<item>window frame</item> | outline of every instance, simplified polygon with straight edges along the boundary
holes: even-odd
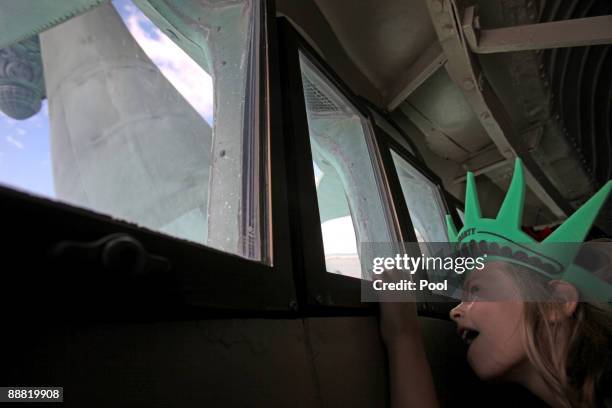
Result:
[[[7,287],[24,288],[7,292],[3,300],[11,309],[27,315],[46,309],[58,312],[61,320],[128,320],[132,321],[195,318],[217,315],[245,316],[255,313],[259,315],[294,313],[298,308],[292,268],[282,117],[280,113],[282,105],[279,78],[278,44],[276,29],[276,14],[273,0],[254,0],[259,2],[259,61],[259,91],[254,99],[257,104],[254,124],[259,128],[259,138],[252,147],[259,152],[259,177],[252,181],[266,189],[259,194],[262,255],[268,253],[273,261],[270,265],[264,263],[266,259],[255,261],[141,227],[132,223],[8,187],[0,186],[0,213],[5,233],[13,238],[9,247],[5,246],[5,255],[24,268],[24,273],[8,273]],[[53,249],[60,243],[90,243],[117,233],[128,235],[139,241],[150,254],[168,259],[173,269],[150,276],[129,276],[104,271],[98,258],[80,262],[69,254],[58,258]],[[34,240],[26,225],[34,225],[39,230]],[[89,304],[87,298],[102,299],[101,304]],[[75,269],[87,269],[88,273],[80,275],[73,273]],[[243,191],[251,187],[243,185]]]
[[[361,99],[347,86],[298,32],[287,18],[279,16],[278,21],[281,60],[283,68],[282,75],[284,108],[284,127],[287,143],[287,159],[290,187],[291,226],[294,239],[293,243],[295,280],[298,284],[298,300],[301,308],[311,315],[342,314],[371,314],[376,312],[376,303],[361,302],[361,291],[366,282],[360,279],[328,272],[325,266],[325,258],[314,174],[299,57],[301,52],[351,104],[366,121],[370,129],[370,137],[365,136],[378,188],[384,205],[390,236],[399,242],[405,239],[407,229],[401,227],[400,217],[394,204],[392,191],[381,150],[377,126],[371,113]]]
[[[410,242],[417,242],[416,235],[408,206],[403,196],[403,192],[391,154],[391,150],[411,165],[424,177],[435,185],[446,214],[450,214],[456,225],[461,225],[459,217],[454,206],[451,207],[449,199],[453,197],[443,187],[442,180],[417,157],[409,152],[390,135],[385,132],[382,128],[378,127],[380,143],[385,165],[385,170],[391,183],[397,210],[402,220],[402,226],[409,230],[404,233],[410,237]],[[449,319],[449,313],[459,302],[454,299],[427,291],[425,295],[428,300],[427,302],[419,302],[418,309],[420,315]],[[416,274],[417,279],[427,279],[426,273],[419,270]]]

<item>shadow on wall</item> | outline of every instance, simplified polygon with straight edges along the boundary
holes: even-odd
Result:
[[[388,407],[386,355],[379,338],[377,318],[369,317],[345,317],[284,320],[261,319],[239,320],[211,320],[192,322],[112,325],[81,325],[46,327],[15,327],[2,337],[3,384],[48,384],[64,387],[64,407],[158,407],[165,406],[188,407],[198,406],[221,407]],[[442,406],[533,406],[519,390],[480,385],[467,369],[462,345],[451,322],[422,317],[421,325]]]

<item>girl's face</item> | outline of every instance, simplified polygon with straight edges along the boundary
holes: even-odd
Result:
[[[491,379],[517,380],[529,363],[523,342],[523,303],[520,299],[518,288],[510,275],[504,271],[504,262],[488,262],[482,270],[474,270],[470,275],[465,286],[467,298],[450,312],[451,318],[457,323],[459,334],[469,346],[467,357],[469,363],[479,378],[484,380]]]

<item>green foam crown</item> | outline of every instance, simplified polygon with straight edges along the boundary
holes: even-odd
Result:
[[[473,172],[467,172],[467,179],[464,218],[464,226],[458,232],[449,214],[446,218],[449,240],[460,247],[467,246],[478,247],[483,251],[504,249],[494,255],[508,258],[512,262],[521,264],[551,279],[564,279],[574,284],[583,294],[609,300],[612,296],[612,285],[599,279],[586,270],[576,266],[573,262],[583,242],[612,190],[612,180],[607,182],[602,188],[541,243],[521,230],[525,193],[525,184],[522,161],[516,158],[513,177],[508,191],[496,217],[492,219],[482,217]]]

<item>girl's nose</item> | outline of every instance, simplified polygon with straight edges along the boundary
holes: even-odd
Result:
[[[461,302],[461,303],[451,310],[449,314],[450,314],[450,318],[456,322],[461,318],[463,317],[465,313],[464,308],[464,302]]]

